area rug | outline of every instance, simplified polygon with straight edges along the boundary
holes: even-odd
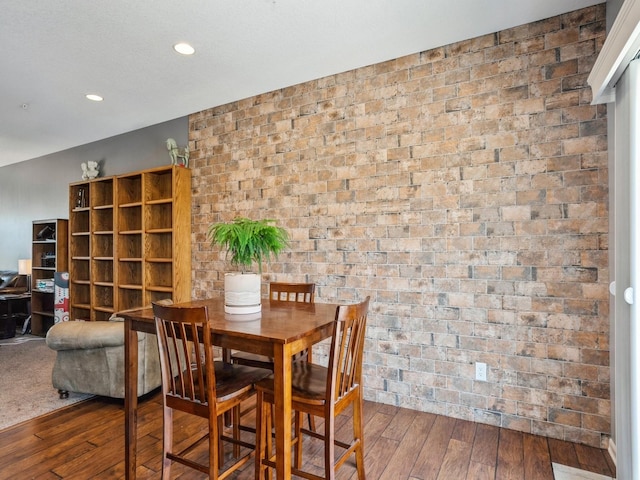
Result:
[[[13,338],[0,340],[0,403],[0,430],[92,397],[92,395],[81,394],[70,392],[68,399],[60,399],[56,389],[52,387],[51,375],[56,353],[47,347],[44,338],[31,335],[18,335]]]
[[[565,465],[561,465],[556,463],[552,463],[554,476],[554,480],[613,480],[611,477],[570,467]]]

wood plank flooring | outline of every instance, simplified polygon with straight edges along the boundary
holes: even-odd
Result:
[[[365,464],[367,479],[420,480],[479,480],[488,479],[511,480],[553,480],[552,462],[558,463],[614,477],[614,466],[605,450],[426,413],[365,401]],[[96,398],[1,431],[0,432],[0,479],[77,480],[124,478],[124,414],[122,401],[102,398]],[[137,470],[139,479],[159,479],[162,430],[161,397],[157,392],[142,400],[138,413],[138,455]],[[174,433],[177,442],[186,442],[207,428],[203,422],[177,415],[179,424]],[[320,474],[322,449],[319,440],[305,440],[305,467]],[[206,477],[176,464],[172,470],[172,479],[201,479]],[[348,438],[352,423],[347,416],[340,416],[336,422],[338,437]],[[340,470],[337,478],[341,480],[355,480],[357,476],[352,461],[348,461]],[[229,478],[237,480],[253,479],[253,461],[242,470]]]

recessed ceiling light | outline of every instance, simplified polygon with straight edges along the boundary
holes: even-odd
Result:
[[[195,49],[190,45],[186,43],[179,43],[173,46],[173,47],[175,51],[183,55],[191,55],[195,53]]]
[[[89,100],[98,102],[103,101],[103,97],[99,96],[101,95],[93,94],[87,94],[86,97]]]

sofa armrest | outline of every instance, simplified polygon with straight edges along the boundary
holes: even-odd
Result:
[[[46,337],[46,342],[49,347],[54,350],[64,350],[85,349],[124,346],[124,325],[120,322],[94,321],[70,321],[68,322],[63,322],[53,325],[49,330]]]

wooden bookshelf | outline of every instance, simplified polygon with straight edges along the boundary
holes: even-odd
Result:
[[[54,293],[53,280],[55,272],[65,272],[68,268],[68,221],[65,219],[33,220],[32,233],[32,263],[31,286],[31,332],[35,335],[46,335],[47,331],[54,323]],[[42,279],[51,282],[51,288],[39,288],[38,285]]]
[[[114,312],[145,306],[156,300],[170,298],[177,302],[191,300],[190,228],[191,171],[183,167],[165,166],[117,176],[72,183],[69,189],[70,213],[70,300],[72,319],[107,320]]]

